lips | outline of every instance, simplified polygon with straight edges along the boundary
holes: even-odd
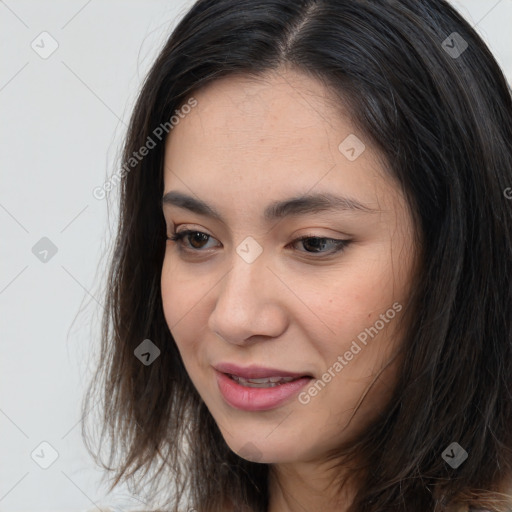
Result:
[[[244,379],[267,379],[271,378],[284,379],[292,378],[295,379],[303,377],[312,377],[312,375],[307,373],[298,373],[279,369],[256,366],[243,367],[230,363],[219,363],[213,367],[219,372]]]
[[[246,411],[260,411],[273,409],[285,404],[314,378],[310,374],[293,372],[277,369],[253,366],[247,367],[242,367],[229,363],[222,363],[215,366],[218,389],[227,404],[235,408]]]
[[[239,384],[248,387],[272,387],[296,380],[301,377],[272,377],[257,379],[245,379],[236,375],[227,375]]]

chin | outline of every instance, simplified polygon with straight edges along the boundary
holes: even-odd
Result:
[[[284,439],[277,437],[273,440],[264,439],[261,441],[255,441],[254,438],[250,439],[249,438],[237,440],[226,441],[231,450],[244,459],[252,462],[269,464],[278,463],[288,463],[297,461],[298,454],[297,449],[298,442],[290,443],[290,445],[284,444]]]

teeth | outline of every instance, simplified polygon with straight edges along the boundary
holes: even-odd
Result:
[[[262,378],[258,379],[254,378],[250,379],[246,379],[239,377],[235,375],[231,375],[231,378],[241,385],[248,387],[261,387],[259,388],[268,387],[273,387],[298,379],[295,377],[278,377]]]

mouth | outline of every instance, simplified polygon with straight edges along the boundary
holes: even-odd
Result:
[[[252,379],[246,379],[242,377],[236,375],[230,374],[224,374],[241,386],[255,388],[266,388],[275,387],[307,377],[311,378],[310,376],[292,377],[278,377],[280,376],[266,378]]]
[[[286,370],[265,367],[253,365],[247,367],[243,367],[232,363],[227,362],[225,363],[219,363],[213,366],[214,369],[229,376],[246,381],[251,381],[256,383],[267,382],[265,381],[277,383],[286,381],[292,379],[301,378],[307,376],[312,378],[313,376],[306,372],[293,372]]]
[[[245,411],[260,411],[274,409],[285,404],[314,378],[311,374],[303,374],[259,367],[242,368],[231,365],[216,365],[215,370],[218,389],[225,402],[232,407]]]

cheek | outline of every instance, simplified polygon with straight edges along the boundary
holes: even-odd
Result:
[[[206,283],[202,283],[201,279],[189,274],[178,268],[174,258],[166,256],[163,263],[161,277],[161,289],[163,310],[165,319],[170,331],[174,338],[183,357],[186,352],[191,340],[196,340],[198,326],[203,325],[199,319],[201,304],[206,292],[210,288]]]
[[[164,260],[161,279],[162,302],[164,317],[175,342],[186,370],[196,389],[200,389],[200,382],[196,381],[199,374],[197,355],[199,353],[198,340],[200,340],[199,332],[200,326],[204,324],[199,319],[201,303],[201,293],[204,289],[191,278],[183,278],[183,274],[172,269],[173,263]]]
[[[180,311],[181,305],[178,297],[183,294],[184,291],[182,287],[176,279],[178,275],[174,270],[170,258],[166,255],[163,262],[161,277],[161,288],[162,302],[165,319],[170,330],[172,330],[180,317]]]
[[[310,280],[294,281],[302,285],[294,290],[303,300],[313,314],[311,318],[319,332],[346,340],[355,335],[370,324],[390,307],[401,296],[395,296],[395,292],[400,291],[400,285],[394,280],[391,264],[385,260],[375,261],[371,264],[361,262],[359,255],[354,257],[360,260],[360,262],[348,262],[334,272],[329,273],[324,279],[316,276]]]
[[[377,370],[387,363],[397,342],[395,334],[396,319],[400,317],[400,312],[393,308],[393,303],[404,304],[407,282],[396,274],[397,265],[392,262],[390,245],[377,245],[366,251],[354,251],[353,255],[345,260],[343,265],[323,279],[310,279],[296,294],[308,299],[304,301],[314,314],[308,316],[311,320],[309,326],[302,325],[309,331],[308,338],[323,361],[326,371],[330,368],[337,376],[330,388],[335,395],[341,391],[346,397],[358,399],[366,385],[372,380]],[[338,360],[338,367],[333,367]],[[339,355],[343,358],[340,364]]]

